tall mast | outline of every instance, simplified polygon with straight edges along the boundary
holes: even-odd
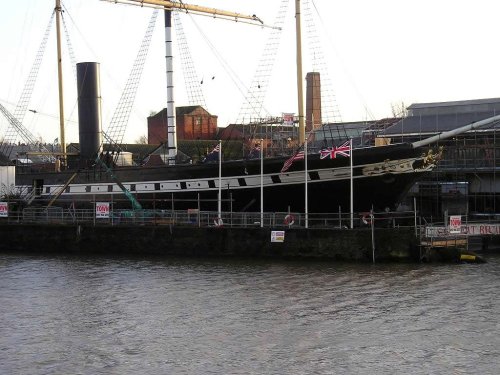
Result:
[[[168,165],[174,165],[177,153],[177,145],[175,112],[174,95],[173,68],[173,59],[172,36],[172,10],[165,8],[164,12],[165,14],[165,34],[166,56],[166,69],[167,91],[167,135],[168,157]]]
[[[66,146],[65,141],[64,118],[63,86],[62,65],[61,43],[60,30],[60,17],[62,10],[60,0],[56,0],[55,10],[56,14],[56,27],[57,49],[58,71],[58,78],[59,100],[59,110],[60,132],[60,141],[62,157],[63,162],[67,161],[66,160]]]
[[[302,145],[305,141],[305,126],[304,111],[303,88],[302,59],[301,34],[300,4],[300,0],[295,0],[296,12],[296,56],[297,76],[298,106],[299,128],[299,144]]]
[[[202,14],[229,20],[260,25],[264,23],[255,15],[248,15],[211,8],[194,5],[186,4],[182,2],[163,0],[105,0],[107,1],[117,3],[131,4],[143,7],[145,5],[164,8],[165,12],[165,34],[166,56],[167,92],[167,119],[168,163],[175,164],[175,159],[177,152],[177,143],[175,117],[175,111],[173,87],[173,68],[172,37],[171,10],[182,10],[197,14]]]

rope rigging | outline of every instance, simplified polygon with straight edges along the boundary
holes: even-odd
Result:
[[[112,151],[120,151],[119,145],[122,144],[135,99],[140,80],[148,53],[159,10],[154,8],[145,33],[125,86],[109,125],[105,133],[105,138],[108,143],[112,144]]]
[[[275,19],[268,39],[264,48],[253,78],[252,82],[246,94],[237,119],[237,124],[245,124],[245,122],[252,122],[252,118],[257,119],[262,118],[262,112],[264,108],[264,101],[269,85],[270,78],[275,64],[277,52],[279,50],[283,26],[288,9],[289,0],[281,0],[280,7],[278,13]],[[258,127],[258,120],[254,125],[250,125],[249,133],[251,138],[255,138]],[[269,116],[269,113],[266,109],[265,111]]]
[[[31,69],[20,96],[19,100],[13,114],[6,114],[6,110],[4,106],[2,112],[9,121],[9,123],[1,145],[0,146],[0,152],[8,157],[11,153],[18,137],[19,134],[23,140],[23,141],[29,144],[35,139],[29,131],[22,123],[24,119],[35,85],[43,58],[52,26],[55,16],[55,11],[53,11],[50,20],[46,29]]]
[[[342,61],[341,57],[337,56],[341,62],[343,66],[344,70],[344,74],[349,78],[349,80],[354,88],[357,95],[364,108],[369,119],[374,120],[375,117],[369,107],[359,90],[354,80],[348,70],[345,63]],[[327,28],[323,19],[318,9],[314,0],[310,0],[314,8],[317,19],[322,28],[326,30]],[[331,48],[336,51],[336,49],[328,33],[325,33]],[[338,51],[337,54],[338,55]]]
[[[193,22],[200,35],[208,46],[215,57],[219,62],[226,73],[243,97],[244,95],[244,90],[248,90],[243,82],[236,72],[231,68],[229,64],[208,37],[203,31],[197,23],[193,21]],[[223,140],[223,150],[226,150],[226,145],[228,145],[228,140]]]
[[[71,40],[70,35],[64,15],[64,13],[61,13],[61,17],[65,33],[67,46],[71,64],[73,73],[74,75],[75,83],[77,78],[76,67],[76,61],[77,61],[75,56],[74,51]],[[68,12],[66,8],[64,6],[65,12]]]
[[[203,91],[201,85],[203,81],[200,83],[191,54],[181,19],[178,12],[174,12],[173,16],[177,38],[178,49],[180,57],[181,66],[187,91],[188,99],[190,105],[199,105],[207,110]]]
[[[61,17],[63,25],[66,38],[66,42],[70,59],[70,63],[72,67],[75,85],[76,87],[77,77],[77,73],[76,69],[77,59],[76,59],[68,27],[67,26],[66,19],[64,15],[66,12],[72,22],[72,19],[68,11],[63,4],[64,12],[61,12]],[[70,115],[66,118],[65,123],[65,127],[68,128],[68,124],[74,113],[77,108],[78,103],[78,99],[75,99]]]
[[[288,8],[289,0],[282,0],[280,6],[278,13],[275,19],[268,39],[264,48],[252,81],[247,93],[244,97],[244,101],[241,106],[237,120],[237,123],[243,123],[251,118],[259,118],[264,105],[264,99],[268,88],[271,75],[276,59],[276,55],[280,45],[281,38],[284,21],[287,14]]]
[[[306,24],[309,52],[312,58],[313,67],[313,71],[319,72],[321,76],[321,106],[322,124],[333,123],[342,121],[340,112],[338,107],[333,89],[333,85],[328,75],[328,71],[325,57],[321,45],[319,36],[317,31],[315,19],[311,7],[311,2],[316,12],[316,16],[320,17],[313,0],[306,0],[304,3],[304,19]],[[334,126],[339,139],[348,138],[347,131],[341,126]],[[330,139],[334,139],[332,132],[332,127],[329,125]],[[326,130],[323,126],[321,131],[325,132]]]

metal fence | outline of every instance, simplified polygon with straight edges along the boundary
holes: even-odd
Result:
[[[209,227],[260,227],[262,222],[262,227],[285,228],[315,228],[346,229],[350,228],[351,220],[351,213],[334,213],[308,214],[293,212],[263,212],[223,212],[219,221],[218,212],[210,211],[186,210],[110,210],[106,218],[97,217],[94,209],[73,209],[54,207],[47,208],[25,208],[20,211],[10,211],[8,217],[0,218],[0,222],[9,223],[73,225],[74,224],[83,224],[99,226],[136,225],[159,225]],[[413,226],[420,223],[414,212],[395,212],[371,213],[366,212],[353,214],[353,226],[370,228],[373,221],[374,227],[404,227]]]

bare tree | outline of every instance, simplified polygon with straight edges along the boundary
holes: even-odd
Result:
[[[401,103],[393,103],[391,104],[392,116],[395,117],[407,117],[408,115],[408,111],[407,107],[403,101],[399,102]]]
[[[138,144],[148,144],[148,139],[146,135],[142,135],[137,139],[136,139],[135,143]]]

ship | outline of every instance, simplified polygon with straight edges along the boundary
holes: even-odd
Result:
[[[168,147],[169,157],[165,166],[118,166],[108,160],[102,150],[103,142],[101,138],[99,62],[77,63],[77,74],[80,147],[78,155],[63,154],[63,169],[56,160],[55,168],[33,164],[17,167],[15,174],[16,190],[26,196],[29,204],[82,207],[90,207],[97,202],[111,202],[114,207],[155,208],[242,211],[332,213],[395,209],[403,196],[415,182],[434,168],[439,160],[439,153],[428,149],[428,144],[405,143],[363,147],[346,146],[343,153],[336,155],[337,147],[313,152],[308,151],[304,123],[302,89],[302,79],[297,79],[299,98],[299,147],[286,156],[264,157],[261,152],[259,159],[221,160],[220,142],[216,162],[182,164],[176,161],[175,125],[170,117],[168,124]],[[189,5],[161,0],[141,0],[136,3],[150,3],[164,7],[166,13],[176,6],[186,10]],[[167,98],[167,113],[174,113],[173,101]],[[296,1],[296,16],[300,17],[300,1]],[[297,63],[297,77],[302,77],[301,64]],[[60,9],[59,0],[56,0],[56,10]],[[297,33],[300,40],[300,20]]]

